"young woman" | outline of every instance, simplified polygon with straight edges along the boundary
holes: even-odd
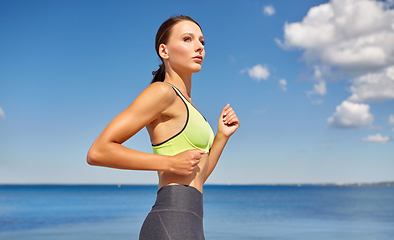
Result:
[[[180,239],[184,240],[205,239],[203,229],[203,214],[202,197],[203,185],[214,169],[229,138],[239,126],[239,121],[232,108],[228,105],[223,108],[218,124],[218,130],[215,137],[209,124],[194,106],[191,100],[191,81],[192,73],[199,72],[205,55],[204,44],[204,39],[201,28],[197,22],[188,16],[177,16],[170,18],[163,23],[157,32],[155,45],[156,51],[162,62],[159,69],[153,73],[154,77],[151,84],[139,95],[129,107],[113,119],[93,143],[87,155],[87,162],[92,165],[123,169],[138,170],[150,170],[158,172],[159,186],[156,202],[143,224],[140,234],[140,239]],[[145,153],[124,147],[122,143],[140,131],[144,126],[148,129],[154,154]]]

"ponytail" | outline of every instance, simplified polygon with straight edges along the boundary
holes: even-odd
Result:
[[[158,82],[163,82],[165,79],[165,75],[166,71],[165,70],[165,66],[163,62],[161,65],[160,63],[159,69],[155,71],[152,71],[153,78],[151,82],[151,83]]]

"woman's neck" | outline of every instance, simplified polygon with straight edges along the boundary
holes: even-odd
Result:
[[[181,75],[177,73],[174,71],[168,71],[166,72],[165,81],[173,85],[179,89],[183,94],[187,94],[188,97],[191,98],[191,74],[187,74]]]

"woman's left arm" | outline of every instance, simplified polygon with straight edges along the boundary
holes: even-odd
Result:
[[[218,129],[209,154],[209,165],[204,179],[204,183],[206,181],[214,169],[228,140],[232,134],[236,131],[240,124],[239,120],[234,111],[228,103],[223,109],[218,123]]]

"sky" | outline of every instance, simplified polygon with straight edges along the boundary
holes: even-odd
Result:
[[[359,0],[207,1],[105,1],[99,0],[43,1],[1,0],[0,5],[0,184],[157,184],[156,172],[121,170],[90,166],[86,162],[86,154],[94,140],[112,119],[131,104],[138,94],[148,86],[152,78],[151,72],[158,68],[159,60],[154,49],[155,34],[161,23],[171,16],[182,14],[190,16],[199,22],[203,30],[206,54],[201,72],[193,74],[192,101],[209,121],[215,132],[221,109],[229,102],[240,119],[241,126],[229,141],[216,168],[206,183],[216,184],[352,183],[394,181],[394,1]],[[152,153],[148,132],[144,129],[123,144],[128,148]]]

